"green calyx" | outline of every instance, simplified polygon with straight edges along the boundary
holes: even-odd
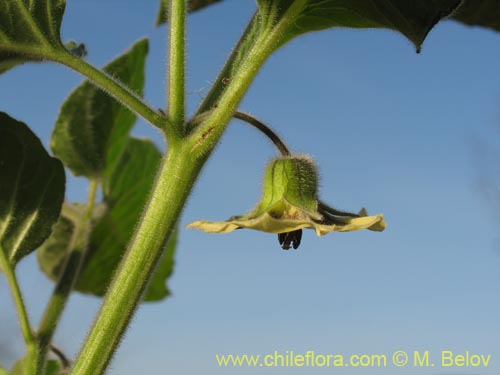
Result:
[[[299,155],[274,159],[268,165],[264,176],[263,189],[263,195],[261,201],[252,213],[254,215],[267,211],[272,216],[282,218],[284,213],[283,209],[288,203],[297,209],[308,213],[309,215],[316,216],[318,202],[317,198],[318,176],[316,168],[312,159],[306,156]],[[298,213],[295,212],[288,212],[292,217]]]

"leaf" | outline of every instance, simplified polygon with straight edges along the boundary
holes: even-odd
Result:
[[[423,42],[428,33],[438,21],[447,16],[460,4],[460,0],[427,0],[423,1],[405,0],[309,0],[287,33],[283,37],[282,44],[303,33],[335,27],[370,28],[386,28],[398,31],[407,37],[416,47],[418,53]],[[276,17],[275,22],[279,21],[284,15],[286,11],[296,0],[258,0],[260,12],[265,17]]]
[[[170,295],[170,292],[166,285],[166,282],[172,274],[175,261],[175,253],[177,242],[178,232],[174,232],[167,243],[166,248],[154,273],[143,298],[146,301],[156,301],[161,300]]]
[[[205,7],[221,1],[222,0],[188,0],[188,11],[193,12],[201,9]],[[168,17],[168,0],[160,0],[160,8],[157,15],[156,26],[159,26],[167,21]]]
[[[27,60],[21,58],[17,58],[1,59],[0,57],[0,74],[1,74],[9,70],[18,65],[24,64]]]
[[[48,360],[47,362],[45,374],[48,375],[57,375],[59,372],[61,368],[59,362],[56,360]]]
[[[472,26],[476,25],[485,27],[500,31],[500,1],[496,0],[465,0],[452,16],[456,20]]]
[[[59,280],[59,276],[63,270],[67,253],[71,250],[73,234],[77,223],[69,219],[65,214],[65,208],[72,206],[75,208],[72,204],[65,203],[60,217],[58,221],[54,226],[50,236],[37,251],[37,258],[41,269],[51,280],[55,281]],[[78,220],[83,220],[83,211],[77,219]]]
[[[59,216],[64,197],[65,185],[65,177],[63,165],[60,161],[49,156],[39,140],[24,123],[15,120],[0,111],[0,239],[9,261],[13,266],[22,258],[37,248],[50,234],[52,225],[56,223]]]
[[[146,201],[156,173],[156,169],[160,162],[161,154],[151,141],[131,138],[115,171],[103,181],[108,187],[104,197],[104,201],[100,206],[102,211],[96,213],[93,219],[92,229],[90,235],[88,252],[75,290],[99,296],[104,294],[131,238]],[[78,215],[84,215],[82,211],[78,214],[78,207],[72,206],[73,218],[61,218],[55,228],[52,236],[46,242],[38,252],[39,265],[44,273],[52,280],[57,280],[70,244],[74,227],[73,221],[78,222]],[[173,259],[177,237],[173,235],[144,296],[144,300],[149,301],[164,299],[169,293],[165,286],[165,281],[171,274],[173,267]]]
[[[45,374],[46,375],[57,375],[61,369],[61,367],[58,361],[56,360],[48,360],[46,365]],[[24,375],[25,373],[24,364],[25,358],[16,361],[11,369],[9,373],[9,375]],[[4,375],[3,374],[0,368],[0,375]],[[7,372],[4,373],[7,374]]]
[[[101,178],[109,164],[115,163],[119,158],[128,138],[128,134],[136,119],[135,115],[100,89],[86,81],[73,91],[62,106],[51,139],[51,148],[54,154],[61,159],[68,168],[77,176],[81,175],[91,178]],[[130,50],[107,65],[104,70],[112,76],[126,84],[138,94],[142,95],[144,84],[144,71],[145,61],[148,50],[148,42],[146,38],[135,44]]]
[[[51,60],[56,53],[64,51],[64,47],[60,40],[60,28],[65,8],[65,0],[28,1],[24,0],[0,0],[0,73],[17,64],[28,61],[38,61]]]

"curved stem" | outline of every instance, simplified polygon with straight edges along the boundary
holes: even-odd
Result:
[[[55,346],[56,345],[51,344],[50,346],[50,350],[57,356],[64,370],[70,367],[70,361],[67,357],[62,350]]]
[[[153,125],[161,129],[167,126],[168,120],[143,101],[143,99],[129,89],[120,82],[114,79],[104,72],[96,68],[84,60],[81,59],[68,52],[64,53],[59,52],[54,54],[49,58],[54,61],[62,64],[80,73],[89,80],[109,94],[133,112],[140,116]]]
[[[61,274],[43,314],[38,330],[37,335],[38,354],[37,363],[37,374],[43,374],[47,355],[55,330],[66,305],[67,301],[80,272],[87,246],[89,226],[94,208],[96,197],[98,184],[98,180],[91,180],[89,190],[86,208],[84,214],[79,223],[73,223],[74,227],[74,231],[71,242],[69,246],[70,250]]]
[[[15,273],[9,262],[1,244],[0,245],[0,270],[5,274],[14,302],[16,308],[22,335],[26,345],[29,346],[35,344],[35,338],[32,331],[27,312],[22,295]]]
[[[256,128],[269,138],[273,143],[276,147],[282,156],[289,156],[292,154],[284,143],[274,131],[266,125],[251,115],[244,112],[236,111],[233,117],[239,119],[251,125]]]
[[[184,130],[185,108],[185,30],[186,4],[186,0],[170,0],[169,21],[169,35],[170,43],[168,83],[169,81],[168,110],[168,117],[174,128],[174,134],[182,134]],[[168,136],[171,127],[165,129]]]
[[[233,115],[233,117],[242,121],[249,125],[253,126],[271,140],[276,147],[279,153],[283,156],[290,156],[291,154],[288,148],[278,135],[268,126],[262,122],[251,115],[247,113],[240,111],[236,111]],[[196,116],[188,122],[188,126],[193,128],[200,124],[210,115],[210,111]]]

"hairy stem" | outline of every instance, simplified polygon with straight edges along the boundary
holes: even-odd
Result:
[[[234,111],[233,117],[242,121],[258,130],[271,140],[282,157],[291,155],[291,152],[285,144],[277,134],[268,126],[253,116],[245,112],[239,111]],[[188,127],[193,128],[195,127],[207,119],[211,112],[207,112],[196,116],[188,122]]]
[[[63,369],[65,369],[69,368],[71,363],[70,361],[63,351],[54,345],[51,344],[50,349],[54,354],[54,355],[58,357],[60,363]]]
[[[91,180],[89,188],[87,203],[84,215],[78,223],[72,223],[75,225],[72,240],[69,246],[70,251],[67,257],[65,265],[44,312],[38,329],[37,338],[38,353],[37,364],[37,375],[44,374],[46,359],[55,330],[66,305],[67,301],[80,272],[87,246],[88,231],[90,230],[90,223],[95,203],[98,184],[98,180]]]
[[[107,292],[98,315],[76,360],[71,375],[102,375],[109,363],[129,323],[147,285],[162,254],[166,243],[174,230],[185,203],[204,164],[215,147],[241,99],[262,65],[278,44],[282,36],[294,21],[307,0],[296,0],[285,13],[279,23],[274,26],[262,31],[232,76],[226,88],[221,95],[215,107],[206,120],[192,131],[189,136],[170,144],[151,193],[148,203],[131,242],[115,276]]]
[[[161,129],[166,127],[167,119],[143,101],[144,100],[120,82],[116,80],[103,71],[96,68],[87,62],[69,53],[55,53],[50,59],[60,63],[80,73],[93,83],[102,89],[133,112],[155,126]]]
[[[186,4],[186,0],[170,0],[169,21],[170,48],[169,53],[169,69],[168,80],[169,84],[168,107],[168,118],[177,134],[182,134],[183,130],[185,115],[185,32]],[[170,131],[170,127],[165,129],[168,136]]]
[[[109,288],[99,314],[79,355],[76,360],[71,375],[98,375],[103,373],[111,358],[126,328],[170,236],[174,229],[185,202],[200,171],[201,165],[193,160],[190,150],[173,144],[169,149],[162,163],[156,183],[150,199],[135,236],[131,242],[115,278]]]

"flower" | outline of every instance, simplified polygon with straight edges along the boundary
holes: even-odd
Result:
[[[315,165],[310,157],[302,155],[294,155],[271,160],[265,172],[263,197],[257,207],[248,214],[232,217],[226,221],[220,222],[198,221],[191,223],[186,227],[199,229],[211,233],[227,233],[236,229],[245,228],[278,234],[278,240],[283,249],[298,248],[300,244],[303,228],[313,228],[319,237],[331,232],[341,232],[368,229],[374,231],[383,231],[386,226],[383,215],[368,216],[364,208],[357,214],[340,211],[330,207],[319,200],[317,196],[318,179]]]

